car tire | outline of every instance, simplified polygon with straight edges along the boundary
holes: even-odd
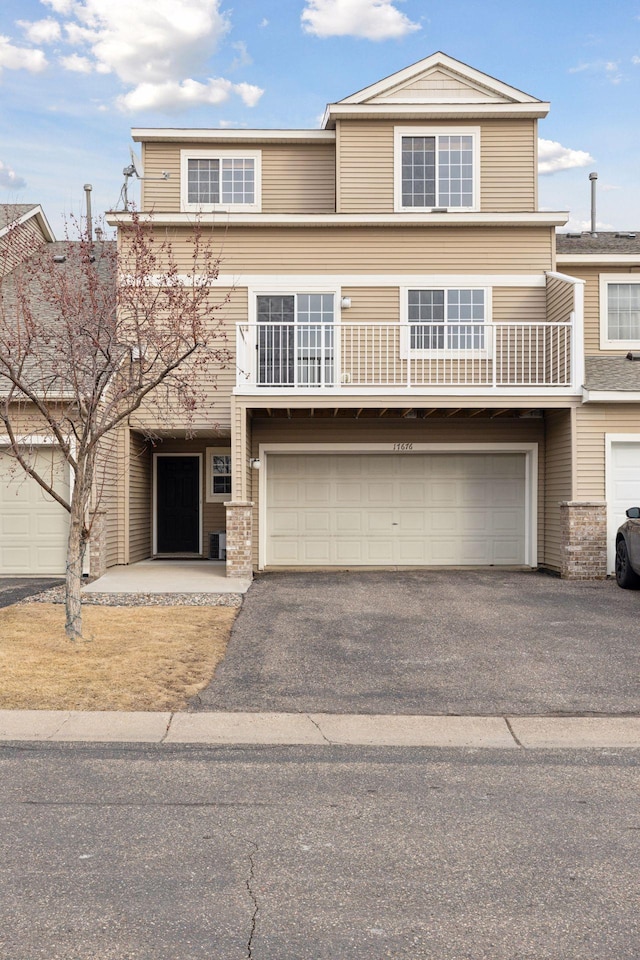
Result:
[[[625,540],[621,537],[616,546],[615,571],[616,581],[619,587],[626,589],[636,589],[640,588],[640,578],[632,569]]]

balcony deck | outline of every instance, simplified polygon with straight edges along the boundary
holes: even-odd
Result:
[[[574,322],[442,323],[357,323],[315,324],[297,323],[241,323],[237,325],[237,393],[322,394],[421,393],[451,392],[452,388],[466,392],[503,394],[523,391],[536,394],[571,393],[577,389]]]

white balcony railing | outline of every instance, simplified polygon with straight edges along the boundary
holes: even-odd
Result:
[[[287,391],[355,391],[359,389],[468,387],[483,388],[566,388],[572,386],[573,324],[569,322],[511,323],[473,323],[448,322],[406,324],[362,323],[319,324],[241,323],[237,325],[237,349],[238,387]]]

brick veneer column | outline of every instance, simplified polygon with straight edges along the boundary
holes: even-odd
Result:
[[[106,519],[106,510],[98,510],[93,515],[92,522],[91,535],[89,545],[89,580],[95,580],[105,573],[107,568]]]
[[[251,578],[253,574],[253,559],[252,540],[253,518],[253,503],[246,501],[231,501],[224,504],[226,511],[226,576],[231,577]]]
[[[561,514],[561,537],[562,557],[561,574],[562,578],[571,580],[602,579],[607,576],[607,526],[606,503],[599,501],[580,502],[576,501],[560,502]]]

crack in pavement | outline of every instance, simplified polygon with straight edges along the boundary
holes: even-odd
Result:
[[[516,734],[508,717],[504,716],[506,717],[503,718],[510,733],[513,739],[519,748],[525,749],[524,745],[519,739]]]
[[[252,960],[253,956],[253,942],[256,930],[257,916],[259,909],[258,901],[253,889],[253,882],[255,878],[255,861],[254,857],[258,850],[258,845],[252,840],[253,852],[249,854],[249,874],[245,882],[246,888],[254,907],[253,913],[251,919],[251,924],[249,936],[247,943],[247,956],[248,960]]]
[[[164,744],[169,733],[174,716],[174,712],[171,712],[167,724],[165,731],[163,735],[159,741],[159,744]]]
[[[311,715],[305,714],[306,718],[314,725],[320,734],[328,745],[334,745],[333,741],[329,739],[321,728],[319,724],[315,721]]]

